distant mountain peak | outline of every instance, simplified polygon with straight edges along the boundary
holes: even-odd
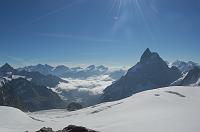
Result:
[[[149,58],[152,54],[152,53],[148,47],[144,52],[141,57],[141,61],[147,59],[145,58]]]
[[[150,62],[161,61],[159,62],[163,61],[160,57],[158,53],[154,52],[151,52],[149,48],[147,48],[142,55],[140,61],[142,63],[148,63]]]
[[[170,64],[170,67],[174,66],[178,68],[182,73],[186,73],[193,69],[195,67],[200,67],[200,65],[199,64],[192,61],[184,62],[186,61],[177,60],[176,61]]]
[[[89,70],[93,70],[97,67],[94,65],[90,65],[86,68]]]
[[[57,66],[55,67],[57,68],[61,68],[66,69],[64,68],[68,69],[70,68],[64,65],[59,65]]]
[[[2,70],[0,71],[10,72],[14,70],[14,68],[10,65],[7,63],[5,63],[0,69]]]
[[[11,67],[11,65],[10,65],[6,62],[2,67],[4,66],[9,67]]]
[[[47,67],[48,68],[53,68],[53,67],[47,64],[42,65],[44,64],[38,64],[34,67],[39,67],[43,68]]]

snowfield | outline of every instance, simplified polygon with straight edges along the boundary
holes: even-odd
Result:
[[[169,87],[146,91],[141,93],[136,94],[128,98],[118,101],[105,103],[94,106],[89,107],[78,111],[70,112],[63,110],[54,110],[40,111],[32,113],[26,113],[26,114],[21,111],[14,108],[0,106],[0,132],[22,132],[27,130],[32,132],[38,130],[43,127],[51,127],[55,130],[61,129],[71,124],[84,126],[98,131],[105,132],[162,132],[200,132],[200,126],[199,124],[200,120],[200,87],[184,87]]]

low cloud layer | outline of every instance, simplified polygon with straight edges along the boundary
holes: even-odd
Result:
[[[106,87],[110,85],[111,85],[114,80],[107,75],[100,75],[102,76],[98,76],[90,77],[86,79],[80,79],[64,78],[70,83],[60,83],[57,87],[57,88],[62,89],[67,91],[76,89],[80,91],[89,91],[93,93],[94,94],[101,94]]]
[[[69,82],[67,83],[61,83],[54,89],[53,90],[57,92],[62,98],[68,102],[78,102],[85,107],[93,105],[99,102],[99,98],[100,98],[103,91],[107,86],[111,85],[114,80],[107,75],[99,75],[101,76],[96,76],[90,77],[86,79],[81,79],[63,78]]]

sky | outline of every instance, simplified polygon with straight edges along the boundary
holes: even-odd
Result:
[[[113,66],[132,66],[139,60],[141,55],[146,48],[149,48],[153,51],[158,52],[163,59],[170,62],[178,59],[186,61],[191,60],[200,63],[200,36],[200,0],[0,0],[0,64],[7,62],[16,67],[21,67],[27,65],[34,65],[38,63],[56,65],[63,64],[68,66],[85,65],[91,64]]]

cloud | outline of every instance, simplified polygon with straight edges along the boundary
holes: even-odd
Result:
[[[56,87],[62,89],[63,89],[67,91],[68,91],[76,89],[79,91],[88,91],[95,95],[96,94],[101,94],[103,91],[107,86],[111,85],[114,80],[109,77],[109,75],[100,75],[102,76],[98,76],[90,77],[86,79],[78,79],[66,78],[65,80],[69,81],[69,83],[61,83]]]
[[[78,40],[90,41],[97,42],[112,42],[115,41],[111,39],[97,38],[86,36],[71,35],[69,34],[61,34],[47,33],[41,33],[38,35],[48,37],[60,38],[64,38]]]
[[[34,23],[39,21],[45,18],[58,13],[64,10],[74,6],[75,5],[79,4],[86,1],[87,0],[73,0],[72,2],[68,4],[63,6],[63,7],[56,9],[45,14],[40,16],[37,18],[31,21],[33,22],[30,23]]]
[[[52,90],[58,93],[62,98],[63,99],[69,102],[77,102],[81,103],[84,107],[93,105],[97,103],[98,103],[100,97],[104,89],[111,84],[115,80],[111,79],[108,75],[100,75],[102,76],[90,77],[86,79],[78,79],[64,78],[70,83],[60,83],[56,88],[52,88]]]

